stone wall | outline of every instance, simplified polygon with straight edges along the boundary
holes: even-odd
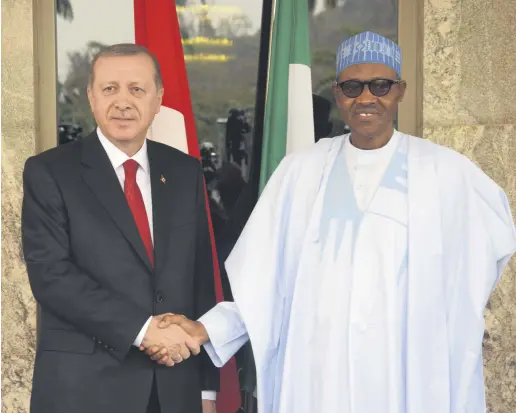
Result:
[[[516,82],[516,43],[514,39],[514,22],[516,18],[516,0],[426,0],[424,6],[424,137],[460,151],[476,162],[487,174],[506,190],[511,202],[512,211],[516,211],[516,102],[513,93]],[[492,295],[486,314],[486,331],[484,345],[484,359],[488,408],[489,413],[501,413],[516,412],[516,259],[513,259],[501,282]]]
[[[34,113],[32,0],[2,0],[2,175],[1,185],[2,195],[2,358],[2,412],[9,413],[28,412],[33,362],[35,350],[36,307],[28,283],[21,252],[20,233],[20,217],[22,194],[22,171],[25,160],[35,152]]]

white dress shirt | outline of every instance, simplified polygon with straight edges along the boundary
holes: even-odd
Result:
[[[147,140],[145,140],[141,148],[134,156],[130,157],[118,148],[105,137],[99,128],[97,128],[97,134],[102,145],[114,169],[123,190],[125,179],[125,171],[123,165],[127,160],[132,159],[136,161],[139,165],[136,175],[136,181],[142,195],[145,208],[149,223],[151,239],[154,243],[153,230],[152,198],[150,174],[150,166],[147,153]],[[133,343],[134,346],[139,347],[141,344],[152,319],[152,315],[144,325]],[[212,391],[202,391],[202,399],[212,400],[216,400],[216,392]]]

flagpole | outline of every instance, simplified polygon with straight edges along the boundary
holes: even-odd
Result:
[[[257,202],[259,195],[259,188],[263,141],[265,110],[267,95],[270,56],[272,43],[272,34],[274,13],[276,0],[263,0],[261,24],[260,44],[259,61],[257,79],[257,91],[255,103],[255,108],[253,140],[251,159],[251,166],[248,185],[253,206]],[[255,402],[254,389],[247,386],[245,382],[248,377],[256,375],[256,372],[250,343],[242,350],[245,357],[244,369],[252,371],[244,371],[242,375],[242,381],[240,384],[243,394],[243,409],[244,413],[257,413],[257,403]],[[256,384],[256,378],[254,377],[253,383]]]
[[[257,81],[257,91],[255,103],[255,120],[254,124],[251,166],[248,185],[251,185],[253,190],[253,196],[255,203],[259,195],[259,185],[264,126],[265,110],[269,69],[269,64],[271,48],[273,14],[275,9],[276,0],[263,0],[261,26],[259,62]]]

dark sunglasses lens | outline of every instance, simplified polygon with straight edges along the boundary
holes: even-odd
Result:
[[[388,80],[381,79],[377,79],[372,81],[371,82],[369,86],[369,87],[372,94],[378,97],[384,96],[389,93],[390,90],[392,85],[392,82]]]
[[[340,86],[344,95],[350,98],[356,98],[362,93],[364,85],[360,82],[351,80],[340,83]]]

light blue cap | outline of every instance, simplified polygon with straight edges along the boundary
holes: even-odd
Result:
[[[394,69],[398,76],[401,76],[401,66],[402,56],[400,47],[392,41],[376,33],[368,31],[355,35],[343,41],[337,50],[336,61],[336,66],[337,76],[346,68],[355,64],[368,63],[374,63],[383,64]]]

